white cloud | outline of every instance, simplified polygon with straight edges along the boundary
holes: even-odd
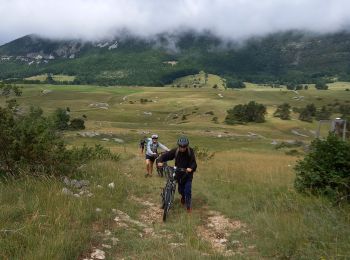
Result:
[[[34,33],[48,37],[63,38],[99,39],[113,35],[117,30],[126,29],[141,36],[149,36],[163,32],[171,32],[184,29],[192,29],[200,31],[208,29],[218,36],[230,39],[243,39],[253,35],[261,35],[277,31],[293,29],[302,29],[325,33],[348,28],[350,24],[350,1],[346,0],[167,0],[32,0],[0,0],[0,42],[8,41],[27,34]]]

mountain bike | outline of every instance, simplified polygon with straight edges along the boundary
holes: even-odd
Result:
[[[170,208],[172,207],[175,195],[176,187],[176,181],[179,181],[181,173],[186,173],[186,169],[182,168],[177,168],[175,165],[174,167],[168,166],[163,166],[163,172],[167,178],[167,181],[165,187],[164,187],[161,195],[162,199],[163,217],[163,222],[165,222],[167,218]],[[181,175],[184,176],[186,175]]]

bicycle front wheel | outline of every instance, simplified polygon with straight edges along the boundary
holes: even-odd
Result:
[[[163,218],[163,222],[165,222],[167,218],[171,205],[173,201],[173,193],[170,186],[167,186],[165,190],[164,199],[164,207]]]

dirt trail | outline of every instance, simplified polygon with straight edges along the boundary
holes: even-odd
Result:
[[[196,228],[198,238],[209,244],[213,254],[219,254],[224,256],[245,255],[246,253],[254,251],[255,246],[252,245],[247,247],[240,241],[236,240],[232,240],[231,235],[236,232],[241,233],[248,233],[247,225],[238,220],[234,220],[227,217],[217,211],[211,211],[204,207],[200,208],[194,208],[191,217],[200,217],[203,223]],[[142,206],[142,210],[136,218],[130,217],[127,212],[116,209],[113,210],[114,214],[113,222],[116,229],[124,229],[125,231],[138,229],[139,239],[161,239],[174,249],[184,247],[190,247],[192,246],[180,241],[184,241],[184,235],[180,233],[168,230],[166,225],[163,225],[162,218],[163,210],[159,208],[159,203],[153,202],[150,197],[146,199],[130,194],[127,200]],[[120,173],[133,181],[139,181],[144,182],[144,178],[142,174],[143,161],[141,156],[136,156],[124,162],[121,166]],[[118,238],[112,237],[109,229],[104,232],[100,232],[101,238],[101,243],[91,249],[86,259],[105,259],[105,251],[118,244]],[[200,252],[201,255],[212,255],[205,252]],[[156,185],[154,179],[151,185]]]

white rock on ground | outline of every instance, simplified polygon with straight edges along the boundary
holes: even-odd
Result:
[[[65,185],[69,186],[70,185],[70,181],[68,177],[64,177],[64,180],[63,181]]]
[[[115,186],[114,182],[110,183],[108,185],[109,188],[114,189],[115,187]]]
[[[102,209],[98,208],[96,208],[96,212],[102,212]]]
[[[66,188],[63,188],[62,191],[63,194],[69,195],[73,195],[73,192]]]
[[[91,258],[96,259],[105,259],[105,252],[99,249],[95,249],[91,255]]]
[[[54,92],[51,90],[42,90],[41,94],[42,92],[42,95],[50,94],[49,93]]]
[[[124,140],[117,138],[113,138],[114,141],[118,143],[124,143]]]
[[[114,237],[112,237],[111,240],[113,245],[117,245],[117,244],[119,241],[119,239]]]

